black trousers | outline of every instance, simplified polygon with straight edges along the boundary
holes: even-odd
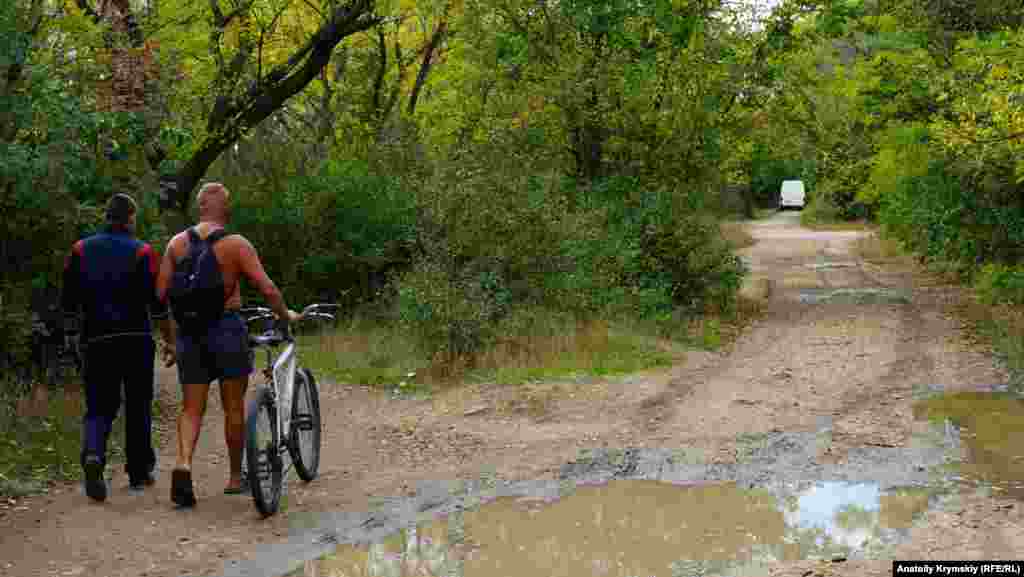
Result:
[[[107,442],[122,401],[122,387],[124,392],[126,443],[126,471],[132,480],[141,479],[155,466],[155,454],[152,444],[152,403],[154,395],[155,344],[151,336],[127,335],[92,341],[86,347],[84,378],[86,389],[86,411],[83,424],[82,463],[88,454],[97,455],[105,466]]]

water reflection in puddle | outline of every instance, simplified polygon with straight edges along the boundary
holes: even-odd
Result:
[[[925,418],[942,424],[945,428],[958,434],[964,460],[955,465],[965,484],[989,486],[995,491],[1024,501],[1024,400],[1013,394],[984,392],[958,392],[927,399],[916,404],[914,410],[916,418]]]
[[[767,575],[767,562],[844,556],[889,542],[928,506],[928,495],[918,490],[882,492],[873,484],[822,483],[780,498],[765,490],[744,490],[733,484],[680,486],[654,481],[617,480],[604,485],[579,487],[570,495],[554,502],[502,497],[478,508],[417,525],[369,547],[341,546],[333,555],[307,563],[294,577],[393,577],[445,575],[497,577],[542,574],[546,576],[687,576],[699,574]]]

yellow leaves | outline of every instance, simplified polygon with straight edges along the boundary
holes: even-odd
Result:
[[[1009,67],[1004,64],[996,64],[992,69],[990,73],[990,77],[994,80],[1003,80],[1009,77],[1010,73]]]

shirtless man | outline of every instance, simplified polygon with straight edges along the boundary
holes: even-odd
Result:
[[[198,441],[211,382],[218,379],[225,413],[225,437],[229,452],[230,469],[225,494],[239,494],[246,491],[241,482],[241,467],[244,419],[244,399],[249,376],[253,369],[249,352],[247,326],[238,311],[241,307],[240,281],[243,276],[256,287],[279,318],[292,322],[298,321],[301,316],[286,307],[281,292],[267,275],[254,248],[248,240],[238,234],[225,236],[211,245],[224,281],[224,314],[220,319],[201,332],[178,330],[176,349],[179,379],[183,392],[183,403],[178,420],[178,448],[176,466],[172,475],[171,498],[177,506],[192,507],[196,501],[192,483],[191,470],[194,451]],[[214,232],[225,227],[230,219],[229,191],[221,183],[208,183],[201,188],[197,196],[200,223],[193,229],[200,239],[206,239]],[[175,269],[189,253],[190,237],[188,229],[174,237],[167,246],[157,284],[160,297],[165,298],[170,287]]]

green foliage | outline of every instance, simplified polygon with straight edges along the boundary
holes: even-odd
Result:
[[[12,367],[21,364],[28,358],[31,335],[31,317],[29,311],[29,304],[28,287],[23,284],[8,285],[0,284],[0,342],[4,343],[4,350],[0,359],[0,367]]]
[[[927,127],[918,124],[908,125],[893,125],[881,138],[880,149],[872,161],[871,174],[865,187],[859,191],[857,199],[876,208],[881,198],[891,191],[893,186],[902,186],[903,179],[923,176],[927,169],[928,164]]]
[[[813,172],[812,166],[807,162],[801,159],[778,157],[773,154],[768,145],[762,142],[754,143],[751,158],[752,167],[751,186],[755,201],[759,207],[773,208],[778,206],[782,182],[786,180],[799,179],[804,180],[809,195],[813,197],[812,187],[805,175]]]
[[[1024,267],[1017,265],[1012,266],[989,263],[983,266],[977,275],[975,282],[975,288],[983,303],[990,305],[998,305],[1002,304],[1019,305],[1024,304]]]
[[[415,195],[397,179],[372,173],[365,162],[329,162],[315,175],[290,180],[288,189],[278,194],[249,194],[243,190],[238,191],[240,199],[233,218],[233,229],[246,236],[258,249],[265,266],[285,291],[291,302],[303,302],[345,295],[345,304],[354,305],[377,297],[387,275],[410,265],[415,237]]]
[[[591,187],[568,185],[575,200],[570,206],[561,187],[544,186],[541,178],[509,178],[494,182],[487,172],[477,178],[471,177],[439,196],[440,204],[427,206],[427,218],[437,236],[423,240],[428,250],[398,285],[398,309],[402,321],[427,342],[460,356],[477,351],[493,341],[499,323],[519,307],[527,306],[566,311],[582,318],[607,315],[652,319],[671,314],[677,307],[694,314],[709,309],[724,312],[732,311],[744,268],[720,234],[716,220],[703,212],[694,196],[667,190],[649,190],[632,178],[603,179]]]
[[[27,351],[24,340],[31,328],[27,309],[30,291],[57,286],[65,254],[75,240],[96,228],[98,214],[94,207],[110,198],[113,181],[105,171],[111,164],[101,143],[103,134],[127,143],[137,136],[137,124],[131,116],[95,112],[90,100],[72,91],[66,63],[56,61],[36,36],[30,32],[34,16],[25,3],[11,2],[0,8],[0,103],[0,210],[5,216],[4,226],[0,228],[0,261],[7,264],[0,269],[0,295],[5,301],[0,311],[0,325],[7,358],[0,361],[14,365],[25,363]]]
[[[62,397],[53,397],[46,408],[46,417],[30,417],[12,414],[13,400],[6,391],[0,393],[0,427],[5,433],[0,443],[0,496],[23,496],[37,492],[55,481],[75,480],[80,477],[81,414],[66,411]],[[109,456],[114,459],[123,454],[123,423],[118,421],[112,434]]]

